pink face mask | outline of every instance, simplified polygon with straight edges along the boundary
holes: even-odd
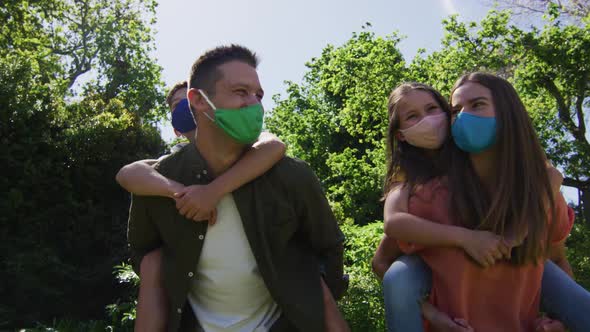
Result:
[[[399,130],[404,136],[405,140],[410,144],[419,148],[432,149],[438,149],[443,143],[447,136],[448,128],[448,120],[445,113],[434,115],[430,115],[425,117],[420,121],[414,125],[404,130]]]

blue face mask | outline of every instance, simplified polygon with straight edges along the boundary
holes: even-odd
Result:
[[[493,146],[496,140],[496,117],[483,117],[461,112],[457,116],[452,126],[452,136],[457,146],[462,150],[471,153],[479,153]]]
[[[182,133],[186,133],[196,129],[196,124],[190,109],[189,104],[187,99],[182,99],[175,107],[172,113],[172,125],[178,132]]]

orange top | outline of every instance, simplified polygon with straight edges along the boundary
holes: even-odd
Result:
[[[417,252],[432,269],[432,290],[430,296],[430,302],[443,312],[454,318],[464,318],[477,332],[498,331],[534,331],[534,321],[538,316],[543,264],[512,265],[506,261],[501,261],[488,268],[482,268],[461,249],[454,247],[421,247],[399,241],[400,248],[407,253]],[[409,213],[441,224],[456,225],[459,224],[450,218],[448,188],[437,179],[420,188],[410,199],[408,205]],[[557,219],[551,241],[556,243],[565,239],[569,233],[573,224],[574,216],[573,210],[567,206],[562,195],[555,199]]]

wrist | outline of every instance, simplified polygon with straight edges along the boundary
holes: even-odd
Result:
[[[226,191],[221,184],[221,182],[217,179],[206,185],[205,186],[209,191],[212,196],[216,201],[220,200],[222,196],[226,194]]]
[[[171,197],[169,198],[174,198],[174,194],[180,192],[183,188],[184,190],[184,185],[174,181],[169,181],[167,188],[167,191],[166,196]]]
[[[453,242],[453,246],[457,247],[464,248],[466,243],[468,239],[471,235],[471,231],[462,227],[455,226],[452,233],[453,234],[451,238]]]

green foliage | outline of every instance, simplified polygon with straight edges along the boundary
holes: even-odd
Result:
[[[384,152],[384,136],[387,122],[386,97],[393,88],[404,81],[417,81],[430,84],[448,96],[456,78],[467,72],[481,70],[493,72],[508,79],[513,83],[527,108],[550,160],[565,173],[564,184],[578,188],[583,200],[577,210],[578,220],[568,241],[568,255],[579,282],[590,289],[590,242],[588,227],[590,216],[590,153],[587,132],[590,86],[590,17],[581,25],[562,25],[554,12],[550,13],[551,20],[541,29],[524,30],[511,24],[510,12],[492,11],[480,22],[461,22],[455,15],[444,21],[445,34],[441,50],[426,55],[424,50],[407,65],[396,46],[400,39],[394,35],[383,39],[367,31],[356,34],[342,46],[327,45],[319,58],[313,59],[307,64],[309,69],[301,84],[288,83],[287,95],[274,97],[277,105],[267,121],[268,128],[287,142],[290,153],[309,162],[322,180],[337,218],[346,223],[343,227],[348,237],[346,256],[347,272],[351,274],[351,289],[341,306],[354,330],[364,331],[383,330],[380,286],[370,271],[369,261],[377,245],[380,227],[370,222],[382,219],[379,200],[385,163]]]
[[[136,307],[137,303],[136,298],[137,290],[139,286],[139,277],[133,270],[130,264],[123,263],[120,265],[115,266],[115,273],[117,281],[121,284],[125,285],[126,292],[121,294],[116,303],[110,304],[106,306],[107,314],[110,319],[111,329],[118,331],[133,331],[134,323],[136,316]]]
[[[387,125],[386,106],[388,94],[405,73],[405,65],[397,45],[400,39],[395,34],[384,38],[376,37],[372,32],[364,31],[354,35],[346,44],[340,47],[327,46],[320,57],[307,63],[309,70],[301,86],[290,82],[287,90],[289,97],[283,100],[276,96],[277,106],[266,122],[268,129],[282,137],[289,147],[290,153],[309,162],[323,182],[330,200],[337,203],[342,214],[362,224],[381,219],[381,212],[378,207],[384,158],[383,140]]]
[[[576,212],[576,219],[574,226],[566,243],[567,247],[567,257],[574,271],[576,281],[586,289],[590,291],[590,223],[584,220],[578,208]]]
[[[111,267],[126,258],[125,231],[129,196],[112,181],[119,167],[131,161],[159,155],[166,149],[153,123],[165,113],[160,68],[149,54],[153,49],[154,0],[60,0],[30,1],[6,0],[0,8],[0,136],[0,158],[4,172],[0,184],[0,250],[2,254],[0,284],[0,329],[24,326],[38,326],[30,331],[131,331],[135,315],[136,277],[125,264],[117,268],[117,279],[112,279]],[[288,82],[286,97],[275,96],[276,105],[266,125],[289,145],[289,153],[309,162],[321,180],[347,238],[345,256],[346,273],[350,274],[350,287],[340,306],[353,331],[384,331],[381,285],[371,271],[370,262],[382,233],[381,185],[385,167],[384,141],[387,124],[387,96],[394,87],[405,80],[427,82],[448,96],[454,80],[466,71],[485,70],[498,73],[513,82],[528,109],[550,160],[566,173],[565,184],[578,188],[585,208],[577,207],[577,222],[568,241],[568,256],[580,283],[590,289],[590,178],[590,146],[586,131],[590,98],[590,16],[577,25],[561,24],[562,12],[550,7],[544,28],[525,30],[511,25],[509,12],[492,11],[480,22],[462,22],[454,15],[443,22],[445,33],[441,50],[427,54],[424,50],[408,64],[401,55],[397,33],[382,38],[365,29],[340,46],[327,45],[320,56],[311,60],[302,84]],[[83,74],[94,78],[80,84]]]
[[[412,74],[417,80],[427,82],[448,95],[455,79],[466,72],[477,70],[491,71],[508,79],[513,83],[527,107],[549,159],[564,172],[565,178],[564,184],[577,188],[582,194],[583,212],[590,221],[590,144],[586,129],[588,125],[588,107],[590,103],[590,25],[561,25],[558,16],[560,12],[550,7],[549,20],[541,30],[534,28],[526,31],[510,24],[510,16],[508,12],[491,11],[479,24],[459,22],[456,16],[444,21],[446,33],[443,42],[444,48],[424,58],[416,57],[410,67]]]
[[[79,321],[73,320],[66,319],[62,320],[54,320],[49,326],[41,324],[35,328],[25,328],[18,331],[25,332],[77,332],[82,331],[95,332],[99,332],[112,331],[104,322],[100,321]]]
[[[117,280],[122,284],[129,286],[127,290],[134,290],[123,297],[127,300],[117,300],[117,303],[111,304],[106,307],[108,319],[101,321],[92,320],[88,321],[81,321],[69,319],[54,319],[50,325],[39,324],[37,328],[26,328],[19,331],[25,332],[76,332],[80,331],[97,332],[113,331],[124,332],[133,332],[135,316],[135,307],[137,303],[134,299],[135,290],[139,283],[139,278],[134,272],[129,264],[123,264],[115,266],[115,275]]]
[[[121,289],[110,274],[111,266],[127,257],[125,236],[128,196],[114,181],[114,176],[121,166],[134,160],[161,155],[164,145],[156,128],[150,122],[161,113],[160,106],[164,98],[160,81],[160,70],[147,51],[153,41],[147,23],[154,14],[154,7],[131,1],[8,1],[0,10],[0,15],[5,23],[0,29],[0,134],[3,145],[0,156],[3,166],[3,176],[0,180],[0,227],[0,247],[4,258],[0,263],[0,285],[0,328],[31,326],[51,321],[55,317],[63,317],[64,330],[73,321],[103,318],[105,304],[110,303]],[[91,71],[97,73],[97,80],[87,81],[76,95],[70,88],[81,75]],[[129,63],[129,72],[116,79],[117,61],[121,59]],[[111,56],[113,42],[120,54]],[[119,25],[109,29],[105,22]],[[109,43],[99,41],[105,38],[112,38]]]
[[[348,291],[339,303],[340,308],[352,331],[384,331],[385,327],[382,285],[371,270],[371,260],[383,234],[383,225],[380,221],[363,226],[359,226],[348,223],[343,224],[341,228],[346,237],[345,252],[345,273],[349,274],[350,284]]]

